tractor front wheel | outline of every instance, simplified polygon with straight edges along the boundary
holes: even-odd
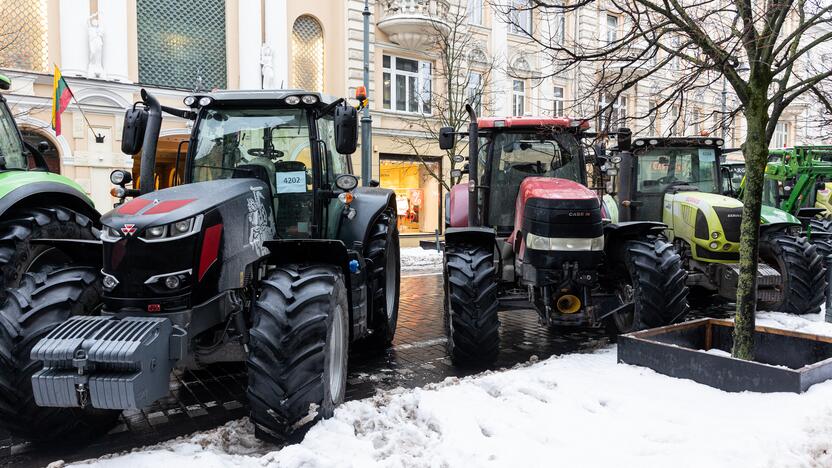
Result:
[[[623,251],[618,257],[624,262],[621,270],[627,273],[626,277],[619,277],[613,289],[622,304],[632,303],[632,307],[627,308],[621,312],[613,314],[612,321],[616,332],[622,334],[653,327],[662,326],[681,321],[686,315],[689,309],[687,298],[686,274],[683,268],[681,258],[671,245],[659,239],[652,240],[627,240],[620,244]]]
[[[454,364],[464,366],[483,366],[491,364],[497,359],[500,344],[497,291],[497,284],[492,249],[473,245],[446,246],[445,254],[446,282],[446,298],[449,315],[448,338],[448,350]]]
[[[777,302],[760,302],[758,310],[778,311],[797,315],[819,313],[825,297],[826,287],[824,260],[818,252],[817,247],[809,242],[805,237],[795,237],[777,233],[766,236],[761,236],[759,247],[760,258],[778,271],[781,276],[781,287],[782,299]]]
[[[16,288],[24,274],[29,271],[37,271],[44,266],[67,263],[69,259],[55,248],[32,243],[32,239],[80,239],[91,240],[96,238],[91,220],[85,216],[68,208],[55,206],[57,207],[35,207],[19,209],[6,216],[0,223],[0,296],[0,301],[6,296],[6,288]]]
[[[30,355],[32,347],[56,327],[74,315],[95,315],[100,307],[100,283],[97,269],[88,267],[65,267],[52,265],[49,272],[25,273],[18,287],[10,289],[0,314],[0,410],[0,425],[8,430],[12,435],[34,441],[81,441],[105,432],[115,425],[120,411],[72,408],[39,407],[35,403],[31,379],[33,374],[42,368],[42,362],[31,360]]]
[[[370,269],[368,275],[368,291],[371,296],[370,303],[372,308],[370,327],[372,333],[367,340],[370,347],[374,349],[386,349],[391,345],[395,334],[398,318],[400,279],[400,265],[399,234],[397,228],[395,215],[393,209],[387,209],[379,216],[371,230],[365,252],[365,258],[368,262]]]
[[[276,442],[296,441],[318,420],[331,417],[335,407],[343,401],[345,395],[350,322],[348,314],[347,293],[340,269],[326,265],[288,265],[277,268],[262,282],[260,294],[253,308],[253,323],[250,332],[250,352],[247,360],[248,374],[247,394],[257,437]]]

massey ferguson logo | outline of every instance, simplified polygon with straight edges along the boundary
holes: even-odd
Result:
[[[589,212],[570,212],[569,211],[568,216],[573,217],[587,217],[591,215],[591,213]]]
[[[121,232],[125,235],[127,235],[132,236],[136,231],[136,229],[135,224],[123,224],[125,225],[121,228]]]

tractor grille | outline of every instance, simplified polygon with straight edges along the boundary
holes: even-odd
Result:
[[[715,207],[714,209],[720,221],[726,240],[730,242],[739,242],[740,238],[740,228],[742,212],[742,207],[726,208],[728,207]]]

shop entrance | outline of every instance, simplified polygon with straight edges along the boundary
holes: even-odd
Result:
[[[380,154],[380,178],[381,186],[394,190],[396,194],[398,230],[401,234],[433,234],[437,230],[441,229],[442,212],[441,199],[441,185],[433,174],[441,176],[442,172],[442,157],[425,157],[421,160],[412,156]]]

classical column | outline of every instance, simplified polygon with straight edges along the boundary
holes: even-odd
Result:
[[[89,1],[67,0],[60,0],[60,21],[61,61],[60,65],[62,73],[66,76],[86,76],[87,72],[89,47],[88,40],[88,23],[90,14]]]
[[[289,53],[289,36],[292,25],[288,24],[287,13],[287,5],[286,0],[270,0],[266,2],[265,22],[266,32],[265,30],[266,43],[270,46],[272,53],[274,68],[274,75],[273,80],[274,88],[289,88],[290,84],[288,81]]]
[[[238,51],[239,61],[239,72],[240,76],[239,85],[241,89],[261,89],[262,83],[261,50],[262,46],[261,19],[261,0],[239,0],[238,7],[238,15],[239,47]]]
[[[107,0],[98,2],[98,17],[104,34],[103,63],[107,79],[122,82],[130,82],[128,75],[128,16],[127,0]]]

